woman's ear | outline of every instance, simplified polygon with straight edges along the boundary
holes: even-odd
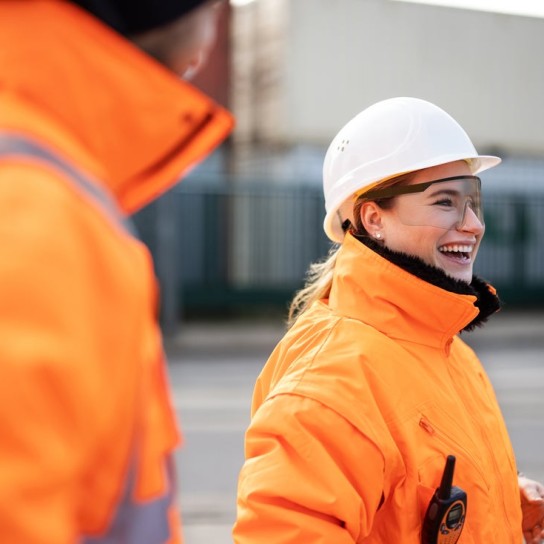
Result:
[[[360,218],[363,226],[368,234],[373,237],[380,238],[377,235],[381,233],[383,229],[383,210],[374,202],[370,201],[362,204],[360,211]]]

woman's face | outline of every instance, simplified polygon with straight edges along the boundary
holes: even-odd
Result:
[[[443,270],[446,274],[456,279],[470,283],[473,275],[473,265],[485,228],[472,207],[473,198],[479,198],[479,187],[476,191],[476,180],[448,182],[433,184],[423,192],[396,196],[390,209],[381,209],[380,226],[378,230],[385,245],[390,249],[418,257],[428,264]],[[471,175],[470,169],[466,162],[458,161],[418,171],[408,184],[412,185],[450,177]],[[376,226],[371,225],[369,230],[370,234],[376,233]],[[465,211],[463,220],[459,221],[461,210]]]

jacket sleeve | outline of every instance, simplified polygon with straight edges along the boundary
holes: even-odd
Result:
[[[246,461],[240,474],[238,491],[237,518],[233,533],[235,543],[240,544],[258,543],[307,544],[345,544],[358,542],[369,532],[383,496],[384,475],[384,459],[377,446],[340,415],[317,401],[296,395],[281,394],[265,402],[257,411],[246,434]]]

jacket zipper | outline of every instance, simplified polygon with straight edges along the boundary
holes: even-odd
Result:
[[[516,533],[510,522],[510,518],[506,507],[504,491],[501,485],[499,491],[494,490],[494,493],[497,500],[497,505],[501,504],[504,512],[504,516],[509,528],[510,528],[512,538],[516,539]],[[489,451],[493,452],[493,449],[488,436],[485,430],[480,423],[477,423],[477,427],[483,440],[485,443]],[[498,465],[495,456],[491,455],[491,460],[495,474],[499,474]],[[466,410],[470,413],[469,409],[462,395],[460,397]],[[501,435],[501,442],[502,440],[502,433]],[[455,383],[452,377],[452,381]]]
[[[500,492],[496,494],[498,499],[502,505],[503,509],[505,513],[505,517],[511,530],[512,537],[515,538],[514,531],[510,523],[510,520],[506,506],[504,494],[504,489],[500,486]],[[480,432],[489,450],[492,451],[492,447],[490,443],[489,439],[485,430],[480,427]],[[495,474],[499,474],[498,464],[494,455],[492,455],[492,461],[495,472]]]

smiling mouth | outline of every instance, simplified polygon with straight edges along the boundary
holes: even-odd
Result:
[[[444,255],[449,258],[463,263],[467,263],[471,261],[471,255],[475,246],[469,245],[463,245],[453,244],[451,245],[445,245],[438,248],[440,252]]]

